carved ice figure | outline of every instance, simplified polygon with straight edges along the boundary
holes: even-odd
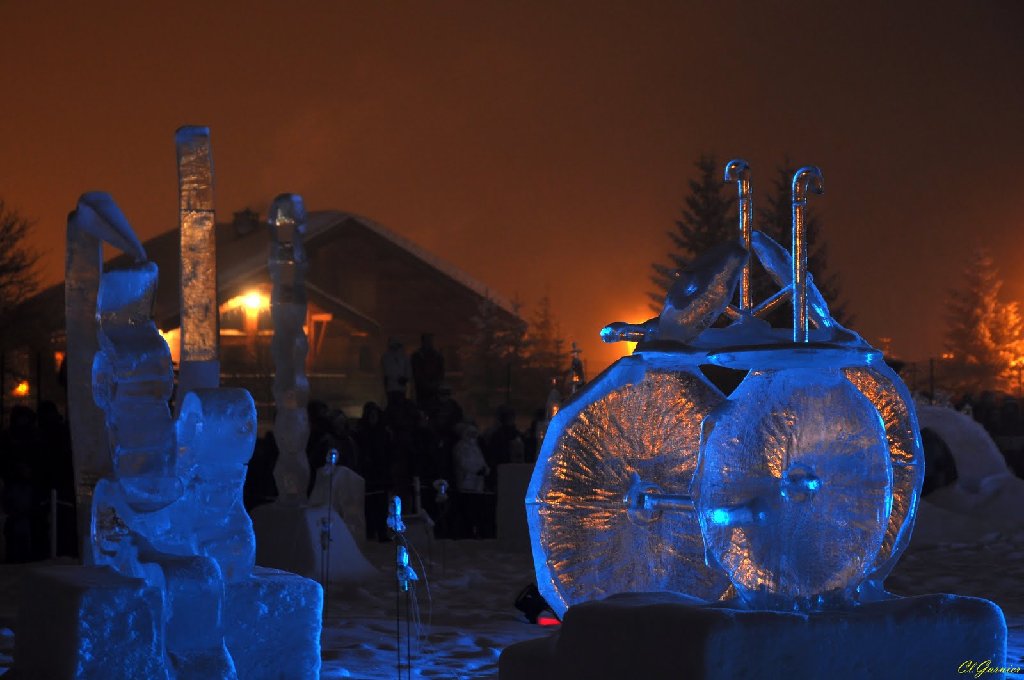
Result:
[[[241,505],[242,480],[255,437],[255,407],[245,390],[227,390],[188,395],[178,428],[167,405],[174,386],[170,351],[150,317],[157,281],[157,266],[143,261],[126,269],[111,271],[99,278],[93,326],[97,329],[98,350],[93,360],[93,398],[104,415],[112,475],[99,480],[94,490],[87,561],[97,565],[109,565],[125,576],[140,577],[163,592],[165,605],[164,646],[168,663],[163,670],[171,676],[235,677],[234,665],[226,646],[223,625],[224,579],[241,580],[251,573],[254,549],[251,527]],[[131,249],[140,260],[145,257],[125,219],[108,195],[90,194],[83,197],[69,224]]]
[[[747,251],[739,241],[726,241],[702,254],[686,267],[677,271],[660,315],[642,324],[615,322],[602,329],[601,336],[604,342],[664,340],[685,344],[696,338],[726,311],[749,258]]]
[[[310,386],[304,372],[308,343],[303,327],[306,321],[307,307],[305,277],[308,266],[303,241],[306,229],[306,214],[301,196],[294,194],[281,194],[275,198],[269,212],[268,221],[271,238],[269,269],[273,285],[271,311],[274,327],[272,353],[275,369],[273,388],[276,408],[275,437],[280,454],[274,470],[275,481],[282,499],[304,499],[310,474],[305,450],[309,433],[307,407]]]
[[[124,216],[108,194],[91,191],[81,196],[75,210],[68,217],[65,280],[65,306],[68,354],[67,359],[69,423],[72,439],[77,504],[83,555],[88,559],[88,527],[93,491],[98,480],[112,473],[112,465],[102,412],[93,399],[93,359],[99,349],[99,341],[96,330],[97,299],[103,259],[103,242],[109,243],[129,254],[137,261],[145,260],[145,253]]]

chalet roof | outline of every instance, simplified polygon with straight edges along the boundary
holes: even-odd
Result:
[[[362,228],[376,234],[482,298],[487,298],[510,315],[517,316],[514,307],[510,302],[457,268],[425,250],[421,246],[374,221],[356,214],[340,211],[315,211],[308,214],[305,243],[312,248],[318,240],[329,238],[332,232],[341,229]],[[239,231],[231,221],[216,224],[218,294],[223,300],[239,292],[238,288],[255,278],[267,279],[261,272],[266,269],[269,249],[267,226],[260,220],[248,231]],[[154,318],[161,327],[176,324],[180,306],[178,284],[180,229],[174,228],[142,243],[148,259],[160,266],[161,280],[154,305]],[[324,308],[347,317],[359,325],[380,326],[375,319],[330,292],[309,283],[307,289],[310,297]],[[63,319],[64,287],[62,282],[40,292],[24,304],[46,317],[53,315]],[[133,262],[130,256],[120,255],[107,262],[107,267],[127,266]]]

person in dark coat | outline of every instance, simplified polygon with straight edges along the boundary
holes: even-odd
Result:
[[[434,347],[434,335],[425,332],[421,337],[421,345],[411,356],[411,367],[414,384],[416,404],[420,409],[429,410],[433,408],[439,398],[439,391],[445,376],[444,356]]]

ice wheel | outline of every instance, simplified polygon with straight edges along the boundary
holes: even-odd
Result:
[[[874,405],[847,380],[839,369],[816,368],[752,371],[724,405],[705,422],[699,469],[693,489],[701,527],[708,550],[729,576],[742,598],[756,608],[818,608],[830,600],[848,602],[877,560],[890,517],[892,470],[884,428]]]
[[[870,400],[880,415],[884,426],[892,465],[892,508],[880,551],[869,577],[879,588],[893,568],[910,540],[924,476],[924,458],[917,419],[912,403],[912,398],[904,383],[888,365],[880,363],[871,367],[844,368],[844,375],[860,392]]]
[[[696,466],[702,419],[725,399],[721,392],[703,377],[693,357],[668,353],[637,353],[619,360],[559,412],[549,426],[527,495],[527,509],[539,590],[560,617],[570,605],[620,592],[677,591],[708,600],[718,600],[730,584],[718,567],[707,565],[700,529],[694,512],[636,509],[627,500],[638,484],[651,491],[687,495]]]

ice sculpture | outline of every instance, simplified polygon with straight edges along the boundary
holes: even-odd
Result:
[[[217,303],[215,219],[213,193],[213,171],[209,128],[197,126],[183,126],[176,131],[179,191],[179,214],[181,233],[181,266],[180,289],[182,303],[179,392],[183,394],[195,388],[210,388],[219,386],[219,363],[217,354],[219,334],[219,312]]]
[[[305,277],[308,266],[303,241],[306,228],[306,214],[301,196],[294,194],[281,194],[275,198],[269,212],[268,221],[271,238],[269,269],[273,285],[271,311],[274,327],[272,349],[275,371],[273,390],[276,406],[275,435],[280,454],[273,473],[281,498],[296,500],[305,498],[310,472],[305,452],[309,431],[307,408],[309,386],[304,367],[309,345],[303,327],[306,322],[307,309]]]
[[[246,390],[217,388],[216,295],[211,286],[216,280],[212,247],[212,205],[207,199],[210,187],[208,135],[203,128],[184,128],[177,134],[182,161],[183,275],[214,297],[204,300],[188,294],[183,299],[182,326],[195,330],[187,344],[194,369],[177,397],[179,417],[173,418],[168,403],[175,385],[169,349],[150,317],[158,276],[120,210],[107,194],[84,194],[69,219],[68,304],[93,302],[91,319],[78,311],[69,317],[69,356],[75,356],[72,418],[77,456],[98,469],[99,452],[109,453],[107,473],[96,483],[91,502],[89,542],[84,552],[88,567],[69,567],[44,575],[56,606],[73,620],[38,629],[19,629],[19,671],[28,677],[191,678],[312,678],[318,676],[322,592],[315,582],[284,572],[254,568],[255,544],[252,524],[242,504],[242,486],[256,436],[256,406]],[[83,421],[83,353],[97,346],[92,362],[92,397],[102,413],[105,432]],[[136,264],[100,275],[100,241],[108,242],[135,256]],[[42,645],[51,648],[56,659],[77,659],[74,671],[38,652]],[[119,640],[109,639],[115,618],[125,631]],[[91,330],[98,342],[78,347]]]
[[[65,282],[65,304],[67,339],[67,371],[69,423],[72,437],[79,531],[83,544],[81,554],[88,560],[89,519],[93,492],[98,480],[113,473],[102,412],[93,400],[92,373],[93,358],[99,348],[95,317],[103,256],[103,242],[110,243],[133,256],[136,261],[145,260],[145,252],[128,225],[127,220],[108,195],[100,192],[92,192],[82,195],[75,210],[68,216]]]
[[[908,542],[923,475],[923,459],[912,402],[898,377],[858,335],[836,323],[806,270],[805,210],[808,194],[823,192],[822,174],[814,167],[800,168],[793,180],[793,254],[750,227],[752,208],[748,163],[738,159],[726,165],[725,180],[738,183],[741,244],[729,241],[708,252],[676,278],[661,315],[642,324],[614,323],[601,330],[605,341],[630,340],[640,342],[633,355],[619,360],[558,413],[548,431],[526,500],[539,587],[560,616],[569,605],[615,592],[673,589],[707,600],[723,596],[726,577],[749,607],[815,609],[883,598],[882,583]],[[700,374],[699,366],[707,364],[749,371],[742,384],[727,399]],[[756,304],[750,297],[748,251],[757,258],[781,289]],[[793,306],[793,331],[771,328],[759,319],[788,300]],[[692,568],[690,562],[703,549],[708,560]],[[711,326],[722,316],[734,320],[725,328]],[[822,517],[843,517],[834,526]],[[739,285],[738,305],[730,304]],[[699,465],[693,465],[699,439]]]

